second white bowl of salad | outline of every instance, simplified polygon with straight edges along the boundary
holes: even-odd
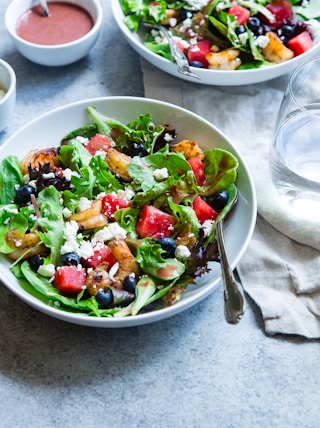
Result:
[[[306,1],[292,0],[241,0],[232,2],[217,0],[189,0],[172,2],[143,0],[134,2],[126,0],[112,0],[114,17],[122,33],[129,43],[142,57],[161,70],[182,79],[201,84],[230,86],[251,84],[269,80],[291,72],[297,65],[320,52],[320,10],[315,4],[315,0]],[[198,75],[199,80],[179,73],[170,53],[166,37],[156,29],[144,28],[143,21],[152,24],[162,24],[170,31],[178,47],[186,56],[193,72]]]

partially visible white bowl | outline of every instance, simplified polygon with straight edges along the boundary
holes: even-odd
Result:
[[[248,245],[255,227],[257,206],[253,182],[249,172],[240,154],[227,138],[217,127],[195,114],[175,105],[152,99],[129,97],[111,97],[84,100],[58,108],[32,121],[8,139],[0,148],[0,160],[9,155],[17,155],[21,160],[30,150],[58,146],[64,135],[90,122],[86,109],[87,105],[95,105],[99,112],[127,124],[140,115],[149,113],[155,123],[166,124],[175,129],[180,140],[187,139],[196,140],[203,149],[218,147],[231,151],[239,160],[238,176],[236,183],[239,197],[238,202],[225,224],[225,237],[228,254],[232,268],[238,264]],[[9,269],[10,263],[2,254],[0,260],[0,277],[4,284],[18,297],[34,308],[52,317],[69,322],[93,327],[110,328],[129,327],[146,324],[161,320],[172,316],[191,307],[209,295],[221,282],[221,271],[219,263],[210,262],[210,271],[199,279],[196,285],[189,285],[181,299],[172,306],[146,313],[122,318],[97,317],[64,311],[56,307],[51,306],[28,292],[21,282],[17,279]]]
[[[4,60],[0,59],[0,87],[5,93],[4,97],[0,98],[0,131],[2,131],[9,123],[13,115],[15,107],[16,99],[16,76],[14,71],[10,65]]]
[[[89,53],[97,39],[102,25],[103,11],[99,0],[63,0],[63,2],[77,5],[83,7],[92,17],[94,24],[92,29],[82,37],[72,42],[58,45],[43,45],[31,43],[18,36],[16,31],[16,27],[18,20],[24,12],[35,5],[34,0],[13,0],[8,7],[5,16],[5,21],[6,27],[12,39],[15,46],[20,53],[28,59],[41,65],[50,66],[62,66],[70,64],[79,60]],[[50,10],[50,2],[48,4]]]
[[[146,30],[142,28],[136,33],[132,33],[124,23],[124,15],[120,5],[119,0],[111,0],[114,17],[122,33],[130,45],[145,59],[153,65],[161,70],[174,76],[194,83],[198,83],[210,85],[225,86],[232,86],[252,84],[267,81],[281,76],[294,70],[299,64],[316,55],[320,48],[320,33],[314,41],[314,46],[306,52],[285,62],[278,64],[255,69],[241,70],[215,70],[196,68],[190,68],[199,76],[200,80],[178,73],[176,64],[154,53],[145,47],[144,42],[144,38]]]

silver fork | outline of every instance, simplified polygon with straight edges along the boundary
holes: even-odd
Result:
[[[245,305],[243,296],[241,290],[241,284],[237,280],[234,275],[230,266],[225,246],[224,238],[223,233],[223,220],[220,220],[217,224],[217,229],[216,227],[218,250],[219,250],[221,267],[224,286],[225,314],[226,321],[233,324],[238,323],[244,313],[245,309]]]
[[[187,57],[183,53],[178,47],[175,42],[171,33],[167,28],[161,25],[142,22],[142,25],[149,28],[154,28],[163,33],[167,40],[170,48],[171,53],[177,65],[177,69],[180,73],[200,80],[200,77],[192,71],[189,65]]]

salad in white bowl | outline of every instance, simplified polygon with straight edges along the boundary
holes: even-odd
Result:
[[[123,23],[132,34],[131,44],[142,52],[145,48],[151,55],[142,54],[147,59],[163,68],[162,60],[173,62],[173,58],[165,35],[158,29],[143,30],[143,23],[165,26],[171,33],[177,45],[186,56],[190,65],[204,83],[220,84],[219,77],[210,77],[209,71],[220,71],[230,78],[230,72],[237,71],[243,72],[244,78],[234,76],[235,82],[225,77],[221,84],[239,84],[267,80],[290,71],[301,61],[314,54],[320,44],[320,0],[238,0],[234,1],[206,0],[151,1],[147,0],[119,0],[119,6],[123,15]],[[142,51],[136,44],[135,34],[143,45]],[[159,56],[161,60],[156,61],[152,55]],[[165,71],[171,72],[172,68],[168,67]],[[179,76],[188,80],[188,76]]]
[[[231,223],[236,212],[246,216],[244,228],[233,238],[235,245],[230,252],[232,263],[236,263],[244,250],[253,229],[255,206],[253,191],[241,160],[221,138],[221,143],[201,149],[204,136],[218,138],[219,134],[208,132],[206,122],[181,109],[155,101],[116,98],[111,100],[98,99],[93,103],[80,103],[65,109],[61,109],[36,121],[14,138],[31,140],[30,135],[34,135],[33,147],[21,157],[19,150],[11,150],[10,140],[2,149],[0,172],[0,214],[1,218],[0,239],[1,264],[0,271],[4,283],[18,295],[36,307],[59,318],[90,325],[112,326],[131,325],[157,319],[160,313],[168,314],[183,301],[194,302],[194,297],[185,298],[189,293],[199,299],[203,294],[202,279],[207,290],[219,258],[215,234],[216,225],[228,212],[235,198],[239,200],[230,217]],[[50,138],[50,127],[60,117],[62,134],[58,140]],[[196,133],[188,131],[187,118],[197,129]],[[244,199],[252,203],[248,212],[243,212]],[[132,106],[129,116],[118,112]],[[134,319],[133,323],[122,323],[123,319]],[[148,110],[138,115],[141,106]],[[214,273],[215,284],[220,276]],[[130,116],[129,122],[119,120]],[[243,190],[243,179],[247,186]]]

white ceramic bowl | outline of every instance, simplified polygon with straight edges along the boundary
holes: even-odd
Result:
[[[163,123],[175,128],[181,140],[186,139],[196,140],[203,148],[221,147],[230,151],[237,156],[239,163],[238,177],[236,183],[239,194],[239,201],[225,223],[225,235],[228,254],[233,268],[237,265],[245,251],[252,235],[256,219],[256,200],[253,183],[247,168],[240,155],[232,144],[215,126],[193,113],[171,104],[150,99],[130,97],[110,97],[86,100],[67,105],[52,111],[33,121],[9,138],[0,149],[0,162],[5,156],[16,155],[21,159],[27,152],[33,149],[58,146],[61,140],[68,132],[86,124],[90,121],[86,111],[87,105],[94,105],[103,114],[126,123],[136,119],[141,114],[149,113],[155,123]],[[221,272],[219,263],[211,263],[211,271],[200,278],[196,285],[190,285],[185,292],[180,300],[173,306],[147,313],[123,318],[101,318],[74,313],[65,312],[60,309],[50,306],[27,292],[9,270],[9,261],[2,255],[0,261],[0,278],[7,287],[22,300],[33,307],[53,317],[69,322],[88,326],[110,328],[117,327],[127,327],[151,323],[174,315],[190,307],[206,297],[216,288],[221,281]]]
[[[72,42],[64,44],[47,46],[31,43],[18,36],[16,32],[16,24],[21,15],[27,10],[37,4],[32,0],[13,0],[8,7],[5,16],[5,24],[15,46],[20,53],[28,59],[41,65],[50,66],[62,66],[70,64],[78,60],[87,55],[97,40],[102,24],[103,12],[102,8],[98,0],[63,0],[63,2],[77,5],[83,7],[92,17],[94,24],[92,29],[84,36]],[[50,10],[50,0],[48,4]]]
[[[288,61],[278,64],[257,69],[239,70],[214,70],[195,68],[190,68],[199,76],[200,80],[178,73],[176,64],[148,50],[144,45],[144,39],[146,30],[142,28],[136,33],[132,33],[124,23],[124,15],[120,6],[119,0],[111,0],[114,17],[122,33],[130,45],[146,60],[159,69],[176,77],[195,83],[220,86],[232,86],[252,84],[267,81],[281,76],[292,71],[301,63],[314,56],[320,51],[320,33],[314,41],[314,46],[308,51]]]
[[[15,107],[16,99],[16,76],[14,71],[10,65],[4,60],[0,59],[0,87],[5,93],[4,97],[0,98],[0,132],[8,125],[13,115]]]

